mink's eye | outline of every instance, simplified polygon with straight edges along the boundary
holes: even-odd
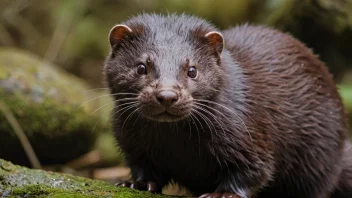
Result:
[[[189,68],[188,73],[187,72],[188,77],[192,78],[196,78],[197,74],[197,71],[195,67],[193,66]]]
[[[147,73],[147,70],[145,65],[141,63],[139,65],[138,63],[137,70],[137,74],[139,75],[143,75]]]

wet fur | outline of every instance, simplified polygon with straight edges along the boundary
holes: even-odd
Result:
[[[344,144],[347,132],[347,121],[343,106],[331,76],[324,65],[313,52],[291,36],[266,27],[245,25],[223,31],[225,47],[219,60],[213,49],[206,45],[200,36],[217,29],[207,22],[198,18],[184,15],[173,15],[165,16],[144,14],[131,19],[124,23],[133,30],[122,42],[115,46],[106,61],[104,72],[112,94],[123,92],[139,93],[143,88],[156,80],[156,84],[169,83],[174,84],[176,89],[186,90],[196,99],[205,99],[218,103],[232,110],[210,103],[202,103],[216,109],[211,111],[216,119],[208,114],[205,118],[198,116],[198,120],[189,118],[173,123],[163,123],[148,119],[133,108],[114,115],[114,129],[119,145],[126,157],[127,164],[132,170],[133,180],[152,180],[162,187],[166,185],[172,180],[184,186],[197,195],[212,192],[233,192],[244,197],[325,197],[336,189],[333,197],[341,197],[352,189],[352,159],[347,153],[343,155]],[[131,68],[143,53],[151,54],[154,59],[156,69],[151,77],[141,79],[134,74]],[[185,77],[176,75],[187,56],[201,67],[202,77],[198,82],[191,82]],[[121,99],[122,95],[114,98]],[[117,101],[116,106],[122,103]]]

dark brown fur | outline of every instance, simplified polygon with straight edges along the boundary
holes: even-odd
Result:
[[[285,197],[316,198],[325,197],[335,190],[334,197],[346,197],[352,188],[352,159],[348,152],[343,153],[347,130],[347,120],[341,100],[331,76],[325,66],[311,50],[289,35],[266,27],[244,25],[222,32],[225,46],[220,56],[203,37],[205,33],[218,30],[205,21],[195,17],[174,15],[164,16],[143,14],[123,23],[133,30],[114,44],[112,52],[105,63],[105,75],[112,93],[130,93],[139,94],[139,106],[115,113],[114,128],[118,142],[132,171],[132,179],[153,181],[162,188],[172,180],[184,186],[197,195],[212,192],[227,192],[234,193],[242,197]],[[160,109],[153,95],[161,87],[167,87],[176,91],[181,96],[175,112],[182,112],[184,117],[174,122],[160,122],[147,118]],[[149,67],[150,73],[142,77],[135,74],[135,67],[144,56],[151,57],[153,65]],[[201,75],[197,81],[187,78],[184,71],[187,60],[198,66]],[[223,106],[208,102],[201,102],[211,115],[203,110],[202,115],[194,114],[192,118],[187,113],[195,108],[194,99],[203,99],[218,103]],[[123,99],[127,95],[114,95],[116,100]],[[118,106],[125,103],[117,102],[115,112],[119,110]]]

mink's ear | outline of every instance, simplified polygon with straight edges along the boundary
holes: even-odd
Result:
[[[109,35],[109,39],[111,47],[112,47],[116,44],[120,43],[123,38],[129,34],[132,33],[132,29],[129,27],[125,25],[119,24],[120,25],[115,25],[110,31]]]
[[[214,47],[214,48],[217,52],[220,55],[224,47],[224,41],[223,37],[221,33],[216,31],[212,31],[205,34],[205,37],[208,41],[210,45],[210,46]]]

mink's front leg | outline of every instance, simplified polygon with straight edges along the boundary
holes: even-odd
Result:
[[[168,181],[164,176],[159,173],[159,171],[146,163],[141,164],[143,165],[135,164],[130,166],[132,175],[132,178],[134,182],[131,183],[127,181],[124,181],[116,184],[116,186],[126,187],[143,191],[148,191],[154,193],[160,193],[162,192],[162,188],[168,183]]]
[[[131,183],[127,181],[123,181],[116,184],[115,185],[115,186],[126,187],[133,189],[144,191],[148,191],[152,193],[161,193],[161,189],[157,186],[155,182],[150,181],[146,181],[140,180],[141,181],[136,181],[132,183]]]

